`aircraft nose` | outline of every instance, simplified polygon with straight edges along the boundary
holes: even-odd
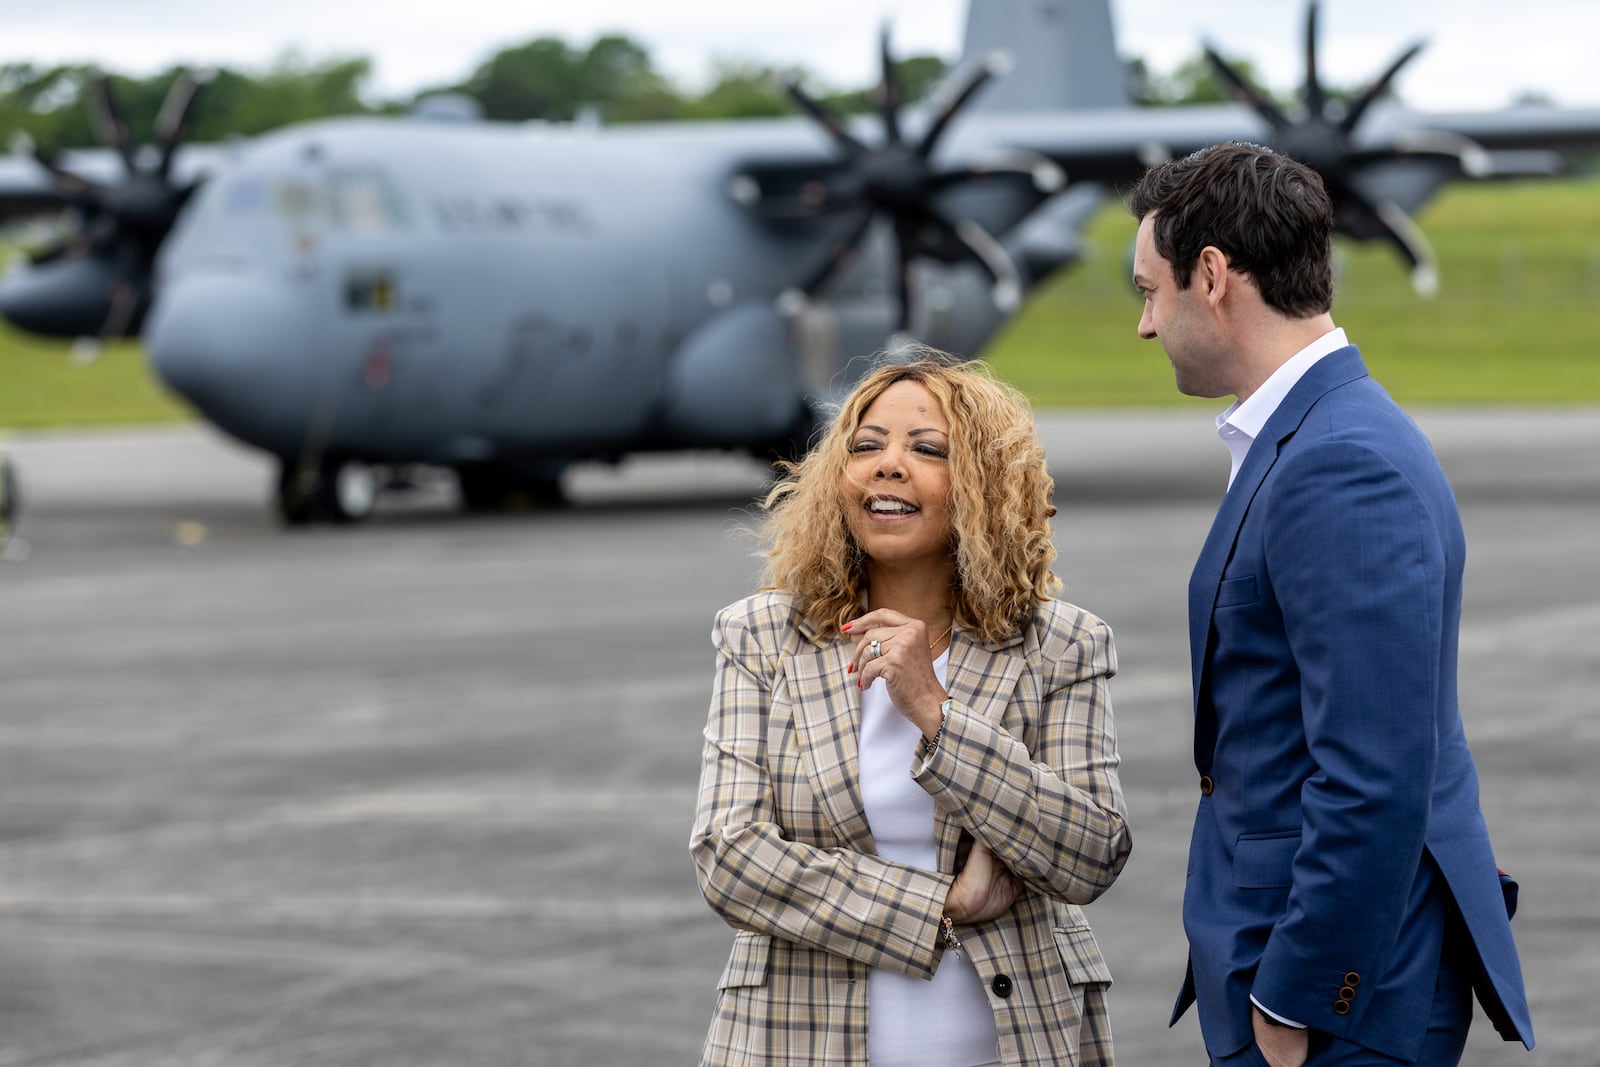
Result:
[[[204,276],[176,280],[163,287],[144,334],[148,359],[163,382],[224,430],[246,442],[281,455],[293,454],[303,441],[314,391],[311,376],[313,339],[307,323],[308,312],[285,285],[270,280],[238,276]]]

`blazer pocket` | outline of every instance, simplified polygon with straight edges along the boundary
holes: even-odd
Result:
[[[1215,603],[1216,608],[1237,606],[1254,603],[1259,599],[1256,578],[1252,575],[1225,579],[1220,582]]]
[[[741,930],[736,935],[730,956],[717,985],[718,990],[734,987],[755,986],[765,985],[768,979],[772,936]]]
[[[1293,859],[1301,843],[1300,831],[1287,831],[1265,836],[1244,837],[1237,841],[1233,861],[1235,884],[1238,888],[1253,889],[1286,888],[1291,885]]]
[[[1072,929],[1054,928],[1054,937],[1062,958],[1069,980],[1075,985],[1094,983],[1111,984],[1112,977],[1105,963],[1091,929],[1087,926]]]

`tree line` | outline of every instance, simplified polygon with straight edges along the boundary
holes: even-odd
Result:
[[[368,90],[373,64],[365,57],[346,57],[313,62],[290,54],[261,74],[224,67],[214,71],[191,116],[187,137],[202,143],[258,134],[287,124],[334,116],[406,113],[425,97],[446,93],[472,98],[487,119],[568,121],[589,113],[608,123],[781,116],[794,113],[783,87],[785,79],[797,79],[836,112],[855,115],[875,108],[875,87],[820,89],[804,68],[722,61],[714,70],[707,89],[686,92],[655,67],[647,49],[625,35],[607,34],[582,47],[548,35],[497,51],[460,83],[430,87],[406,99],[376,100]],[[85,65],[42,66],[26,62],[0,63],[0,136],[14,144],[20,132],[45,152],[97,144],[86,97],[98,72]],[[1130,89],[1141,103],[1165,105],[1217,101],[1226,97],[1199,55],[1167,75],[1155,74],[1141,60],[1128,61]],[[173,68],[143,79],[105,72],[113,96],[135,142],[150,142],[162,101],[183,71]],[[948,72],[944,58],[917,54],[896,63],[903,98],[912,102],[925,96]]]

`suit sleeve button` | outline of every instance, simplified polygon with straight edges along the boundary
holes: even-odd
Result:
[[[1333,1005],[1333,1010],[1335,1014],[1342,1015],[1348,1014],[1351,1009],[1351,1005],[1349,1001],[1343,1000],[1338,1000]]]
[[[1200,789],[1203,795],[1210,796],[1214,790],[1214,780],[1209,776],[1203,775],[1200,779]]]
[[[1343,980],[1343,984],[1347,986],[1354,987],[1358,986],[1361,980],[1360,975],[1355,972],[1347,972]]]
[[[1355,991],[1351,986],[1348,985],[1341,987],[1337,997],[1341,1001],[1352,1001],[1355,995]]]
[[[998,997],[1005,998],[1010,996],[1014,986],[1008,975],[1002,973],[994,976],[991,982],[991,989]]]

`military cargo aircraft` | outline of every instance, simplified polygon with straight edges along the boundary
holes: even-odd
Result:
[[[1552,171],[1558,150],[1600,144],[1600,112],[1527,107],[1514,113],[1416,114],[1381,99],[1413,48],[1336,117],[1316,77],[1316,6],[1307,19],[1304,116],[1281,112],[1213,58],[1249,105],[1146,110],[1130,107],[1107,0],[985,0],[970,7],[962,63],[928,105],[902,107],[885,33],[877,117],[846,123],[793,85],[799,119],[592,128],[486,123],[447,112],[400,119],[346,119],[290,126],[230,151],[182,146],[183,125],[198,85],[180,81],[149,150],[130,145],[108,92],[95,101],[114,156],[24,159],[0,170],[0,210],[59,200],[75,205],[81,228],[12,271],[0,286],[0,312],[23,328],[62,335],[139,333],[159,377],[224,431],[279,458],[278,510],[289,521],[361,519],[373,509],[382,470],[419,463],[452,468],[468,508],[494,507],[515,496],[559,500],[561,471],[573,462],[664,449],[737,449],[764,456],[803,448],[822,405],[849,386],[864,357],[902,334],[962,355],[976,355],[1035,285],[1077,257],[1079,230],[1108,194],[1153,161],[1230,139],[1271,141],[1322,170],[1350,235],[1392,243],[1427,288],[1433,259],[1408,214],[1454,177]]]

